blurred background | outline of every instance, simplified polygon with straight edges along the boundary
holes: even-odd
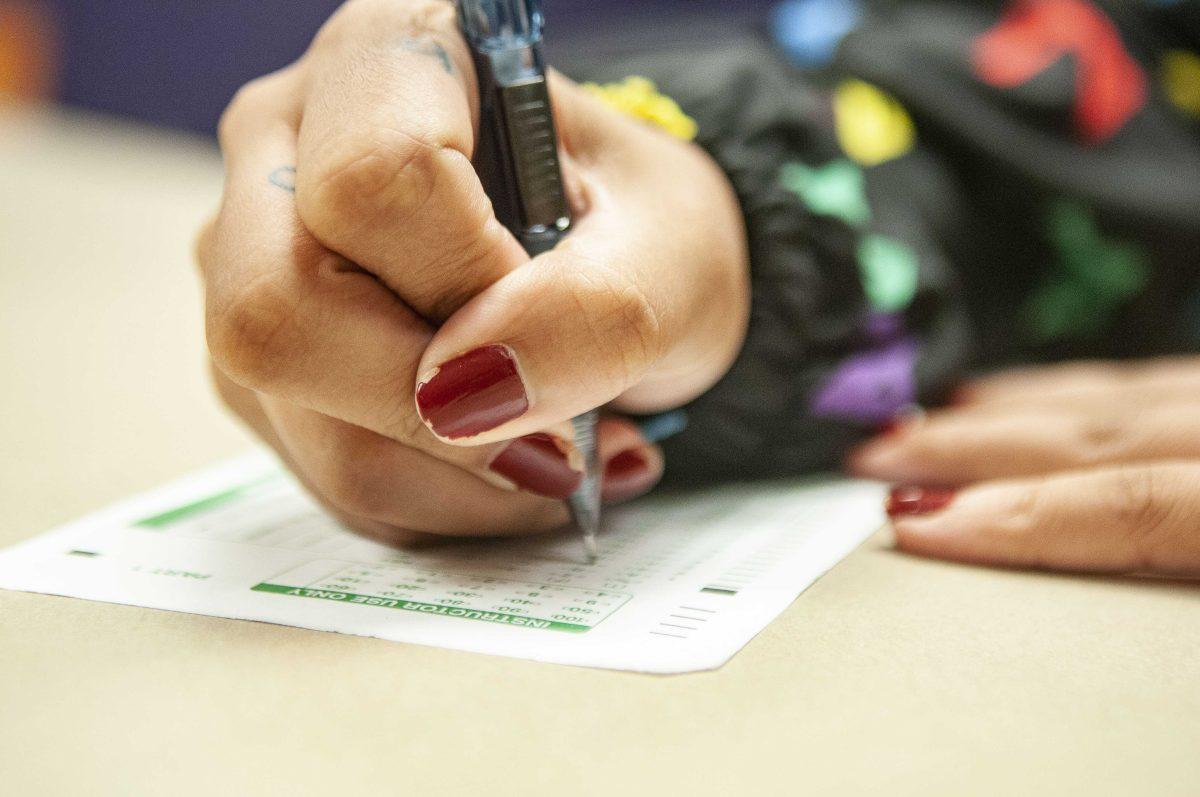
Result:
[[[0,0],[0,92],[24,98],[39,98],[176,128],[211,134],[221,111],[237,87],[254,77],[283,66],[300,55],[322,22],[342,3],[338,0]],[[599,15],[597,0],[543,0],[552,35],[547,37],[551,62],[569,63],[571,51],[586,45],[592,57],[673,44],[702,43],[764,24],[774,0],[606,0]]]

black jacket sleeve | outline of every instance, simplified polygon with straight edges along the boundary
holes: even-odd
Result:
[[[753,306],[747,339],[734,366],[716,386],[686,407],[688,429],[665,442],[668,482],[692,484],[705,481],[754,478],[836,467],[848,447],[910,405],[939,400],[967,366],[972,349],[970,328],[957,294],[956,277],[942,252],[941,233],[955,228],[954,189],[932,158],[919,155],[876,167],[867,174],[838,151],[828,97],[760,41],[748,40],[707,54],[660,54],[591,72],[597,80],[616,79],[631,72],[649,77],[699,123],[698,141],[726,171],[739,197],[749,239]],[[863,246],[889,246],[894,241],[916,264],[911,301],[891,312],[873,309],[866,294],[859,254]],[[854,192],[864,193],[871,220],[849,210],[818,213],[784,180],[791,166],[854,207]]]
[[[699,142],[731,178],[743,210],[751,255],[752,313],[747,342],[726,378],[689,405],[687,431],[665,442],[669,484],[781,475],[837,466],[849,447],[910,406],[938,404],[972,370],[1074,357],[1124,357],[1200,350],[1200,29],[1200,3],[1177,4],[1043,0],[1037,3],[875,2],[839,44],[832,63],[800,70],[764,39],[738,40],[711,52],[658,53],[584,71],[587,79],[614,80],[633,73],[649,77],[699,123]],[[913,142],[890,156],[866,160],[840,137],[838,95],[847,86],[910,124]],[[1008,68],[1032,48],[1050,48],[1024,75]]]

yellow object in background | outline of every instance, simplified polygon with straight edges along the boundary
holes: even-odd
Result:
[[[869,83],[855,79],[843,81],[836,89],[833,98],[837,138],[844,153],[863,166],[874,166],[899,157],[911,150],[915,143],[915,127],[908,113],[895,98]]]
[[[29,100],[47,98],[53,94],[58,60],[56,40],[50,14],[44,5],[33,0],[0,0],[0,97],[7,96]]]
[[[1164,56],[1161,68],[1161,81],[1167,97],[1174,106],[1191,115],[1200,117],[1200,55],[1182,50],[1171,50]]]
[[[654,83],[645,77],[631,76],[620,82],[603,84],[584,84],[584,88],[610,106],[631,116],[653,124],[671,135],[684,140],[693,140],[698,132],[697,122],[683,112],[674,100],[658,91]]]

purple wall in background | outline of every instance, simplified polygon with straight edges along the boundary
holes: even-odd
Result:
[[[64,102],[92,109],[121,114],[165,125],[211,133],[222,108],[239,84],[286,64],[302,53],[315,31],[341,0],[49,0],[61,27],[64,56],[61,94]],[[716,40],[757,23],[773,0],[542,0],[549,26],[548,47],[552,63],[570,63],[570,52],[585,49],[591,55]]]

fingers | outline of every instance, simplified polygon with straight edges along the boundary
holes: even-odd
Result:
[[[1170,463],[1145,466],[1113,468],[1055,476],[1039,481],[1019,481],[985,484],[954,494],[903,487],[894,492],[889,508],[899,548],[912,553],[970,563],[1113,573],[1148,573],[1177,576],[1200,576],[1200,465],[1193,463]]]
[[[607,187],[591,194],[589,212],[557,248],[512,270],[461,308],[436,332],[419,365],[417,404],[426,423],[444,441],[473,445],[530,433],[622,397],[622,408],[649,411],[677,405],[708,388],[724,371],[740,346],[745,319],[745,271],[725,264],[744,260],[744,242],[736,212],[715,215],[707,230],[678,230],[678,217],[697,218],[695,203],[736,203],[723,177],[702,154],[651,132],[636,129],[600,162],[581,161],[582,172]],[[583,99],[564,103],[567,127],[573,108],[582,108]],[[676,193],[680,173],[688,173],[687,190]],[[595,110],[597,128],[606,124],[603,110]],[[623,169],[637,171],[639,180],[623,179]]]
[[[410,398],[417,360],[430,334],[428,327],[373,278],[360,272],[307,238],[289,206],[263,199],[255,210],[248,207],[222,214],[221,242],[208,268],[208,332],[210,349],[218,367],[240,384],[268,395],[275,406],[292,405],[360,429],[362,438],[382,448],[384,439],[415,449],[409,460],[416,473],[433,474],[422,458],[427,454],[475,475],[470,478],[512,490],[521,489],[560,499],[572,493],[581,477],[582,462],[563,431],[557,439],[545,434],[487,447],[455,448],[440,443],[420,421]],[[341,492],[343,472],[331,451],[335,496]],[[422,517],[418,529],[444,532],[448,530]],[[238,203],[237,188],[232,188],[227,207]],[[507,528],[502,520],[483,528]],[[296,440],[292,441],[293,455],[301,459]],[[373,496],[377,484],[361,488]],[[350,514],[369,514],[354,506]],[[387,519],[386,512],[369,516]],[[299,416],[287,416],[299,426]],[[399,453],[391,455],[399,468]]]
[[[218,392],[227,405],[271,447],[311,493],[343,524],[388,545],[425,543],[430,535],[475,536],[483,534],[528,534],[563,526],[567,518],[563,503],[482,485],[472,475],[430,456],[323,415],[257,395],[235,384],[214,368],[213,377]],[[606,502],[624,501],[650,490],[662,475],[662,456],[657,447],[648,443],[632,423],[622,418],[604,418],[597,433],[603,470],[603,495]]]
[[[385,544],[394,545],[410,545],[422,543],[428,535],[389,525],[363,517],[352,515],[333,505],[308,477],[292,456],[275,431],[255,393],[234,383],[218,370],[214,367],[210,370],[217,393],[229,408],[257,435],[272,448],[282,461],[314,498],[334,517],[346,527]]]
[[[217,367],[240,385],[402,443],[470,471],[489,484],[562,498],[570,494],[581,478],[582,461],[570,443],[570,432],[560,429],[556,438],[543,433],[502,445],[466,449],[445,446],[422,424],[412,400],[417,362],[432,333],[430,327],[378,280],[314,241],[297,215],[292,194],[272,177],[294,157],[292,131],[285,122],[268,114],[243,115],[237,104],[224,125],[228,175],[226,191],[216,227],[199,241],[207,290],[207,326],[210,349]]]
[[[494,486],[465,470],[426,453],[330,417],[268,397],[263,399],[264,410],[285,447],[318,494],[343,513],[396,527],[438,535],[468,536],[535,533],[564,525],[568,518],[563,502]]]
[[[889,480],[944,484],[955,484],[1004,476],[1032,475],[1099,465],[1200,457],[1200,403],[1160,404],[1145,412],[1124,406],[1099,412],[1029,411],[990,416],[952,413],[931,416],[924,421],[900,427],[895,433],[867,446],[852,456],[852,471]]]
[[[1200,401],[1157,405],[1145,411],[1124,405],[1099,411],[1076,412],[1018,408],[1005,413],[985,414],[951,410],[902,425],[851,453],[846,465],[856,475],[903,483],[954,485],[993,478],[1032,475],[1107,464],[1144,462],[1167,459],[1200,458]]]
[[[244,119],[235,103],[224,122],[227,186],[214,233],[205,237],[200,258],[206,282],[208,343],[216,365],[238,384],[286,399],[401,440],[422,429],[412,414],[407,393],[415,375],[415,361],[431,335],[429,327],[380,283],[313,240],[296,214],[294,196],[271,180],[281,165],[294,163],[294,133],[282,119],[262,115]]]
[[[634,424],[627,419],[615,417],[601,418],[597,429],[602,478],[601,496],[605,503],[617,503],[629,500],[647,492],[661,479],[663,471],[663,455],[658,446],[649,443]]]
[[[402,529],[446,534],[511,533],[543,529],[565,519],[561,504],[519,490],[561,500],[579,485],[582,461],[570,441],[569,416],[551,403],[534,404],[500,390],[491,395],[542,410],[536,421],[468,447],[448,447],[425,426],[412,399],[419,359],[439,322],[475,296],[486,309],[488,291],[530,263],[515,239],[498,225],[470,163],[476,94],[467,51],[456,33],[451,4],[426,0],[397,4],[376,0],[354,0],[333,18],[301,64],[244,88],[223,119],[220,133],[228,171],[221,211],[196,242],[206,286],[208,343],[228,402],[250,422],[321,499],[376,537],[391,538]],[[601,457],[612,466],[604,494],[616,501],[648,490],[661,476],[661,454],[625,422],[606,422],[600,433]],[[524,327],[512,314],[543,291],[535,284],[502,314],[500,327],[515,343],[487,346],[515,371],[519,350],[538,381],[552,386],[553,360],[539,355],[559,328],[543,314]],[[645,289],[613,268],[632,259],[613,256],[604,266],[599,293]],[[660,344],[635,322],[631,339],[624,328],[588,339],[625,352],[631,342]],[[613,313],[628,318],[622,304],[596,302],[583,321],[595,330]],[[665,352],[657,350],[609,381],[623,388]],[[559,308],[581,297],[570,284],[555,297]],[[599,364],[607,376],[615,367],[611,357]]]
[[[296,198],[301,219],[320,242],[373,273],[423,317],[437,323],[527,258],[517,241],[498,222],[471,163],[474,134],[475,89],[468,52],[457,31],[452,4],[427,0],[404,3],[367,1],[348,4],[327,26],[307,56],[312,62],[297,153]]]
[[[1123,401],[1131,404],[1194,399],[1200,395],[1200,357],[1166,357],[1129,363],[1107,362],[1076,362],[1053,366],[1015,369],[994,374],[968,383],[959,390],[958,398],[965,407],[1009,409],[1015,406],[1061,406],[1065,403]]]

